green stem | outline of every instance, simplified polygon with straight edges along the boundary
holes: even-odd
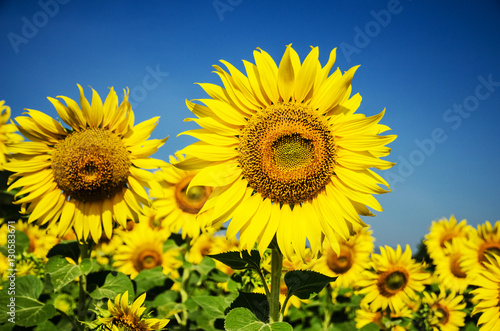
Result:
[[[85,318],[87,310],[86,302],[87,300],[87,282],[86,275],[82,274],[79,278],[79,288],[78,311],[78,320],[82,322],[87,318]],[[87,242],[79,243],[80,253],[80,260],[82,261],[85,259],[90,257],[90,246]],[[80,323],[80,329],[85,331],[85,325]]]
[[[282,265],[283,260],[283,256],[278,247],[272,247],[271,266],[271,291],[269,299],[270,313],[270,322],[278,322],[280,319],[280,306],[279,299],[281,283]]]

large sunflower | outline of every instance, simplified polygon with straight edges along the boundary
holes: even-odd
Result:
[[[15,202],[22,205],[30,213],[29,222],[37,220],[41,224],[49,222],[49,227],[57,226],[58,235],[64,235],[71,226],[80,240],[86,241],[89,236],[96,242],[100,239],[103,231],[108,238],[112,235],[113,220],[125,227],[127,219],[137,219],[142,212],[142,205],[150,202],[144,187],[153,182],[153,174],[141,168],[151,169],[166,165],[166,162],[149,158],[167,139],[147,140],[158,122],[158,116],[134,126],[134,115],[128,100],[128,91],[125,91],[124,101],[118,106],[118,98],[112,87],[103,105],[100,97],[94,90],[91,105],[87,100],[79,84],[80,93],[80,106],[73,100],[64,96],[59,96],[67,105],[54,98],[48,98],[55,108],[59,116],[70,128],[65,128],[62,124],[40,111],[28,109],[26,115],[15,118],[19,132],[32,141],[19,143],[11,150],[17,154],[4,168],[15,173],[9,178],[12,183],[8,189],[23,187],[16,195],[20,199]]]
[[[442,218],[437,221],[432,221],[429,234],[426,234],[424,242],[428,251],[430,256],[434,259],[439,259],[444,255],[445,243],[448,242],[457,237],[462,238],[468,238],[473,229],[469,224],[468,226],[465,219],[459,222],[457,220],[452,214],[449,219]]]
[[[286,255],[303,254],[308,240],[314,253],[321,251],[322,238],[326,236],[335,251],[339,252],[338,236],[345,240],[357,229],[365,225],[358,215],[373,215],[366,206],[381,211],[381,206],[372,195],[388,192],[378,184],[388,186],[387,182],[369,168],[388,169],[394,164],[379,158],[389,154],[390,150],[386,145],[395,139],[396,135],[378,136],[388,128],[378,123],[385,112],[369,117],[354,113],[362,100],[359,93],[351,97],[351,82],[357,66],[342,74],[339,69],[329,75],[335,60],[335,49],[331,53],[327,63],[323,68],[318,60],[319,48],[314,46],[302,64],[294,49],[288,45],[279,65],[263,50],[254,51],[255,65],[244,60],[246,76],[227,61],[223,61],[229,72],[214,66],[224,86],[200,84],[211,98],[196,100],[204,104],[187,101],[187,106],[197,118],[191,119],[203,128],[184,132],[200,140],[179,152],[192,158],[176,165],[185,170],[202,169],[191,181],[191,186],[209,186],[215,188],[201,211],[209,213],[208,225],[219,225],[231,218],[226,235],[234,238],[239,231],[242,249],[252,249],[257,241],[261,253],[266,249],[275,235],[281,251]]]
[[[183,240],[187,237],[195,239],[199,236],[201,227],[201,220],[196,217],[199,212],[212,191],[211,187],[201,186],[190,187],[189,192],[187,189],[192,179],[196,175],[197,171],[187,171],[176,168],[172,165],[185,159],[181,154],[176,157],[170,157],[170,166],[163,168],[155,173],[161,188],[150,191],[150,195],[153,199],[153,206],[156,210],[155,215],[155,221],[159,223],[164,227],[175,233],[181,231]]]
[[[385,309],[389,307],[391,311],[398,313],[404,307],[409,304],[418,297],[418,293],[423,291],[429,278],[429,274],[422,270],[421,264],[416,262],[412,259],[411,250],[407,244],[405,251],[398,245],[396,250],[388,246],[380,247],[381,254],[372,254],[373,270],[367,270],[364,275],[364,279],[360,280],[358,284],[361,288],[360,293],[366,295],[362,300],[362,304],[369,304],[372,311],[379,309]]]
[[[473,282],[473,284],[479,287],[471,292],[479,302],[474,307],[473,314],[482,313],[478,321],[478,325],[482,325],[481,330],[500,330],[500,255],[496,254],[493,254],[486,258],[487,262],[484,264],[484,268],[479,273],[477,278]]]
[[[313,270],[314,270],[331,277],[338,277],[335,281],[330,283],[332,287],[338,287],[349,288],[357,285],[357,281],[361,279],[363,271],[369,268],[370,264],[370,256],[374,247],[374,239],[371,235],[371,231],[364,228],[358,232],[355,236],[351,237],[346,241],[344,240],[340,241],[340,254],[336,254],[327,244],[321,256],[314,265]]]
[[[18,128],[13,124],[8,124],[9,118],[10,120],[11,111],[10,107],[6,105],[4,100],[0,100],[0,170],[2,170],[4,165],[7,161],[7,156],[10,152],[10,145],[21,142],[23,139],[23,137],[16,133]]]

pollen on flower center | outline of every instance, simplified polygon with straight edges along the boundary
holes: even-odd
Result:
[[[190,183],[194,176],[194,175],[185,178],[176,185],[175,193],[175,197],[178,205],[181,210],[187,213],[193,214],[197,214],[204,204],[210,195],[212,191],[211,187],[201,186],[195,186],[187,190]]]
[[[128,152],[120,138],[112,132],[96,128],[90,128],[80,132],[74,132],[54,146],[51,165],[55,181],[60,189],[67,195],[81,201],[98,201],[111,197],[125,187],[128,179],[131,162]]]
[[[248,123],[241,131],[239,146],[239,161],[243,175],[253,189],[264,197],[281,204],[297,204],[314,198],[326,186],[334,172],[336,156],[336,147],[333,135],[326,119],[314,110],[304,105],[291,102],[272,105],[260,111],[249,119]]]
[[[381,276],[379,281],[377,285],[379,289],[379,291],[383,296],[388,297],[392,296],[402,290],[406,286],[407,280],[407,276],[404,272],[396,270]]]
[[[351,250],[348,246],[342,245],[341,246],[340,254],[338,255],[332,250],[330,254],[328,255],[327,260],[327,264],[329,268],[337,274],[343,274],[350,270],[353,264],[353,255]]]
[[[162,258],[161,254],[157,251],[155,250],[147,249],[141,252],[140,252],[138,256],[134,260],[134,266],[137,271],[140,271],[146,269],[151,269],[162,264]]]

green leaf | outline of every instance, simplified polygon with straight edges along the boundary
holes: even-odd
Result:
[[[134,290],[132,281],[130,280],[128,276],[120,272],[110,272],[107,276],[102,286],[98,287],[89,294],[93,299],[100,300],[106,298],[110,299],[114,299],[118,294],[121,294],[128,290],[129,294],[129,297],[134,297]]]
[[[72,282],[79,276],[88,274],[92,268],[92,262],[88,259],[82,260],[81,264],[77,265],[72,264],[67,261],[64,257],[57,255],[59,256],[54,256],[49,259],[46,265],[46,273],[50,275],[52,284],[55,292],[59,291],[63,287]]]
[[[216,296],[210,296],[206,295],[202,296],[192,297],[192,298],[202,309],[206,313],[214,319],[219,318],[225,318],[225,311],[229,306],[230,303],[226,297]]]
[[[225,264],[235,270],[252,269],[256,270],[260,270],[260,266],[261,258],[259,252],[256,250],[252,250],[250,255],[246,250],[242,251],[232,251],[208,256],[217,260]]]
[[[294,331],[291,325],[287,323],[283,322],[276,322],[267,324],[257,319],[257,317],[249,310],[245,308],[236,308],[231,310],[226,317],[225,324],[225,329],[228,331]]]
[[[43,289],[43,285],[40,279],[31,275],[26,275],[16,279],[15,283],[15,287],[7,287],[8,282],[0,293],[0,323],[8,321],[15,321],[16,325],[27,327],[33,326],[41,323],[51,318],[56,314],[56,310],[52,304],[45,304],[37,300]]]
[[[249,309],[258,319],[264,322],[269,321],[269,303],[265,294],[257,293],[253,293],[239,292],[238,296],[232,303],[230,307],[232,309],[240,307]]]
[[[286,285],[288,289],[288,296],[294,295],[301,299],[309,299],[313,297],[323,289],[327,285],[338,277],[329,277],[320,273],[314,271],[306,270],[293,270],[285,273],[284,280]]]
[[[164,286],[165,282],[168,278],[167,276],[163,274],[163,267],[159,266],[152,269],[144,269],[135,277],[134,281],[137,286],[137,293],[143,293],[155,287]]]
[[[372,323],[367,324],[363,326],[363,327],[358,330],[362,331],[379,331],[380,329],[380,328],[377,324],[372,322]]]

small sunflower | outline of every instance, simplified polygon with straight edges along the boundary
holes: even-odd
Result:
[[[480,313],[481,315],[478,321],[478,325],[482,325],[480,330],[500,330],[500,255],[492,254],[486,258],[487,262],[484,264],[484,268],[479,273],[477,278],[473,282],[473,284],[479,287],[473,290],[472,293],[478,301],[474,307],[472,314]]]
[[[385,112],[369,117],[354,113],[362,101],[359,93],[351,97],[351,82],[357,66],[342,74],[339,69],[330,74],[336,55],[333,49],[326,65],[321,67],[318,47],[313,47],[302,64],[296,51],[289,44],[278,66],[268,53],[260,49],[254,52],[255,65],[244,60],[246,75],[227,62],[221,60],[229,72],[218,66],[214,66],[224,86],[200,84],[211,98],[197,100],[205,105],[187,100],[187,106],[197,118],[189,119],[203,128],[184,132],[200,140],[179,151],[191,158],[175,165],[183,170],[200,170],[191,182],[191,186],[213,186],[212,193],[200,212],[207,212],[207,226],[219,226],[231,218],[227,231],[228,237],[235,238],[238,233],[242,249],[252,250],[256,242],[262,255],[275,235],[281,251],[288,257],[295,254],[303,256],[307,240],[315,255],[322,249],[322,238],[326,237],[336,252],[340,250],[337,238],[347,239],[357,228],[365,226],[359,215],[373,215],[366,206],[381,212],[381,206],[372,195],[389,192],[378,184],[388,187],[388,183],[369,168],[388,169],[394,164],[379,158],[389,155],[390,150],[386,145],[396,139],[395,135],[378,135],[390,129],[379,123]]]
[[[124,243],[118,247],[113,257],[114,261],[113,266],[133,279],[137,276],[139,272],[145,269],[151,269],[158,266],[162,266],[164,275],[170,275],[170,278],[175,279],[179,277],[177,269],[182,266],[182,262],[179,258],[180,252],[179,248],[170,249],[164,252],[163,245],[167,239],[164,233],[153,229],[148,224],[140,223],[134,226],[133,230],[121,233],[120,235]]]
[[[434,331],[458,331],[465,323],[466,312],[462,311],[466,306],[462,295],[457,295],[453,292],[447,295],[445,292],[440,292],[439,296],[432,292],[425,291],[422,302],[427,305],[430,309],[428,317],[428,323]]]
[[[126,291],[121,295],[117,295],[113,304],[112,300],[108,300],[108,311],[111,316],[109,317],[98,317],[99,321],[112,330],[133,330],[140,331],[159,330],[164,328],[169,323],[168,319],[147,318],[147,319],[141,317],[147,307],[142,307],[146,297],[146,293],[143,294],[132,303],[132,305],[129,305],[129,298],[128,291]]]
[[[11,111],[10,107],[6,105],[4,100],[0,100],[0,170],[3,170],[3,166],[7,161],[7,156],[11,153],[10,148],[11,145],[21,142],[23,139],[22,135],[17,134],[17,127],[13,124],[8,124],[9,118],[10,120]]]
[[[53,228],[48,229],[44,229],[35,224],[30,224],[26,222],[19,220],[14,225],[15,229],[24,232],[28,236],[29,240],[29,246],[27,251],[30,253],[33,253],[38,257],[42,259],[46,262],[48,259],[46,256],[50,249],[56,245],[61,241],[57,236]]]
[[[396,250],[389,246],[380,247],[381,254],[372,254],[373,271],[367,270],[364,274],[364,278],[357,283],[362,289],[358,292],[365,295],[361,302],[370,305],[372,312],[380,308],[385,309],[389,307],[391,311],[398,313],[406,304],[410,304],[418,295],[418,293],[423,291],[429,278],[429,274],[423,270],[421,264],[416,262],[412,259],[411,250],[407,244],[405,251],[398,245]]]
[[[337,288],[341,287],[346,288],[355,287],[365,269],[368,269],[370,265],[370,256],[374,247],[374,239],[371,235],[372,231],[363,228],[354,236],[347,240],[340,240],[340,254],[335,253],[329,245],[325,245],[324,249],[321,256],[314,265],[313,270],[317,271],[330,277],[338,277],[335,281],[330,283],[332,287]]]
[[[443,254],[439,257],[437,254],[434,261],[436,267],[434,273],[437,277],[437,281],[440,286],[447,290],[459,293],[464,293],[472,279],[471,273],[464,270],[460,265],[470,250],[466,244],[465,240],[462,238],[456,238],[444,244]]]
[[[380,330],[384,330],[399,331],[407,330],[407,328],[400,326],[402,318],[413,318],[412,310],[407,307],[403,307],[398,313],[393,312],[389,310],[379,310],[381,309],[375,311],[371,310],[370,306],[362,303],[360,309],[356,310],[356,315],[355,319],[357,329],[361,329],[363,327],[368,324],[373,323],[377,324]]]
[[[163,168],[155,173],[162,190],[153,190],[149,193],[153,199],[153,206],[156,210],[155,220],[161,222],[162,227],[166,227],[175,233],[181,231],[183,240],[187,237],[195,239],[199,236],[201,227],[201,220],[197,219],[197,215],[210,195],[212,191],[211,187],[205,186],[193,186],[188,189],[192,179],[199,172],[195,171],[187,171],[177,168],[171,165],[186,159],[180,154],[177,160],[174,156],[170,158],[170,166]]]
[[[483,224],[478,225],[476,232],[475,228],[471,233],[470,239],[466,242],[471,249],[464,252],[464,257],[460,266],[467,272],[472,273],[472,278],[474,278],[477,273],[485,268],[485,264],[487,261],[487,256],[492,255],[500,255],[500,221],[495,222],[493,227],[490,222],[487,221]]]
[[[9,189],[22,188],[16,195],[17,201],[30,215],[28,221],[32,222],[36,220],[41,224],[49,223],[49,227],[56,227],[58,235],[63,236],[72,226],[79,240],[86,241],[90,236],[96,243],[104,232],[107,237],[112,235],[113,221],[125,227],[127,219],[137,219],[142,212],[142,204],[149,204],[149,198],[144,188],[154,184],[154,175],[144,169],[152,169],[167,165],[162,161],[149,158],[167,139],[147,140],[158,122],[158,116],[134,126],[134,115],[128,100],[128,91],[125,91],[124,101],[118,106],[118,98],[112,87],[103,105],[100,97],[94,90],[91,105],[87,100],[79,84],[80,94],[80,106],[73,100],[64,96],[58,97],[65,101],[66,106],[57,99],[49,98],[63,122],[67,124],[69,128],[40,111],[28,109],[26,115],[15,118],[19,131],[31,141],[18,143],[10,151],[16,153],[4,168],[12,172]]]
[[[202,233],[193,243],[190,249],[188,256],[188,260],[190,263],[197,264],[201,263],[204,256],[218,254],[232,251],[239,250],[239,242],[234,239],[228,239],[224,236],[213,235],[209,233]],[[220,270],[226,274],[231,275],[235,272],[233,269],[219,261],[215,260],[216,268]]]
[[[448,242],[457,237],[464,238],[468,238],[469,234],[473,229],[469,224],[468,226],[465,219],[458,223],[454,215],[451,215],[449,219],[443,218],[437,221],[432,221],[429,234],[426,234],[424,242],[431,258],[438,259],[444,254],[443,251],[445,247],[445,242]]]

